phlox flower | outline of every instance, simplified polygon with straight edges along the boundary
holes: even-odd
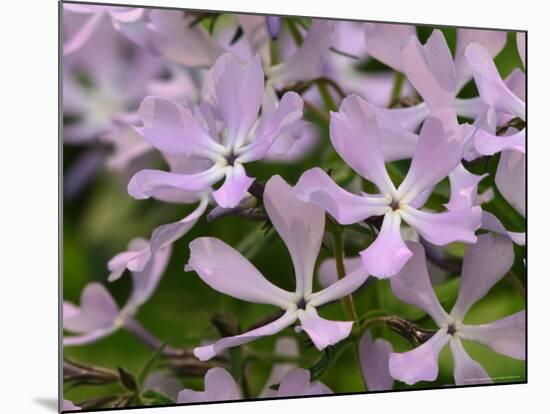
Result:
[[[402,219],[417,230],[422,237],[433,244],[442,245],[457,241],[472,243],[476,241],[475,231],[480,225],[481,209],[477,206],[451,211],[432,213],[420,210],[437,184],[451,173],[461,161],[464,143],[471,129],[466,125],[458,125],[453,111],[441,111],[424,122],[408,173],[402,183],[396,189],[385,167],[376,115],[369,104],[357,96],[352,95],[343,100],[339,113],[331,113],[330,136],[334,148],[346,163],[358,174],[376,185],[380,193],[376,195],[365,194],[359,195],[350,193],[340,187],[319,167],[304,172],[296,186],[296,191],[300,199],[317,204],[323,208],[341,224],[346,225],[360,222],[372,216],[384,216],[379,235],[371,245],[360,253],[365,268],[368,273],[380,278],[393,276],[408,261],[412,254],[403,241],[400,232]]]
[[[132,330],[142,328],[134,318],[140,306],[144,304],[153,294],[166,267],[170,253],[170,247],[156,251],[154,256],[149,260],[143,269],[132,273],[133,285],[131,293],[124,307],[119,308],[110,293],[102,284],[95,282],[89,283],[81,293],[80,307],[68,301],[63,302],[63,330],[76,334],[63,337],[63,346],[69,346],[90,344],[103,338],[123,327]],[[148,246],[149,242],[143,239],[134,239],[130,244],[130,249],[142,249]]]
[[[197,391],[186,389],[180,392],[178,396],[177,402],[181,404],[188,403],[193,403],[238,400],[243,398],[238,385],[228,371],[222,368],[217,367],[209,370],[206,374],[204,381],[204,391]],[[283,377],[276,392],[275,391],[268,397],[283,397],[333,394],[331,390],[319,381],[310,382],[310,371],[300,368],[296,368]]]
[[[294,91],[285,93],[275,112],[258,124],[257,119],[262,103],[264,88],[264,76],[260,60],[256,58],[244,65],[235,57],[230,54],[226,54],[219,58],[208,74],[202,90],[202,102],[193,112],[170,100],[157,97],[148,97],[142,102],[139,112],[144,125],[140,132],[148,142],[163,153],[176,157],[185,157],[204,168],[199,172],[191,174],[153,170],[142,170],[132,177],[128,185],[129,194],[138,199],[150,198],[156,192],[172,188],[189,191],[205,190],[224,178],[224,183],[211,194],[218,205],[225,208],[235,207],[246,194],[255,179],[247,176],[244,164],[262,159],[278,137],[301,118],[303,101]]]
[[[366,331],[361,338],[358,346],[361,370],[364,381],[369,391],[380,391],[392,389],[394,380],[390,374],[388,362],[390,355],[393,351],[391,343],[385,339],[379,338],[373,341],[371,331]]]
[[[406,75],[407,81],[413,86],[423,99],[422,103],[406,108],[377,108],[377,112],[392,123],[407,131],[414,131],[428,115],[442,109],[453,109],[461,116],[475,119],[487,109],[479,98],[465,99],[456,98],[458,94],[473,76],[464,54],[466,47],[471,43],[476,42],[484,45],[492,56],[498,55],[506,43],[506,35],[505,31],[457,29],[457,45],[454,59],[441,31],[435,29],[424,46],[418,40],[414,26],[365,23],[366,48],[369,55],[389,66],[393,69]],[[385,159],[392,160],[408,157],[402,155],[404,148],[393,154],[390,147]]]
[[[120,33],[133,42],[151,52],[155,51],[156,48],[145,18],[147,11],[142,8],[113,6],[108,6],[85,4],[63,4],[64,16],[74,14],[86,16],[86,20],[72,37],[64,42],[63,47],[63,53],[65,56],[74,53],[84,46],[91,38],[101,31],[101,25],[107,21]]]
[[[68,410],[81,410],[81,408],[75,405],[74,404],[73,402],[69,400],[63,399],[63,404],[62,409],[63,411]]]
[[[484,296],[508,271],[514,263],[513,243],[510,239],[501,235],[488,233],[478,237],[478,242],[468,247],[464,257],[460,287],[457,299],[449,314],[444,310],[434,292],[428,275],[424,250],[420,244],[408,243],[408,248],[413,252],[413,256],[395,277],[391,278],[391,287],[393,292],[400,300],[423,309],[432,317],[439,329],[427,342],[408,352],[390,354],[389,367],[392,377],[408,384],[413,384],[419,381],[434,381],[438,375],[438,357],[445,344],[450,344],[454,365],[454,377],[457,385],[485,383],[492,382],[489,375],[482,366],[468,355],[463,347],[462,340],[475,341],[499,353],[521,360],[525,359],[525,312],[521,311],[491,323],[480,325],[471,325],[464,323],[464,318],[470,308]]]
[[[296,198],[291,187],[280,176],[274,176],[267,182],[264,194],[264,204],[269,218],[274,227],[287,246],[293,262],[296,280],[296,287],[294,293],[284,290],[274,285],[262,276],[256,268],[237,251],[219,239],[207,237],[201,237],[190,243],[190,258],[186,270],[196,272],[203,281],[216,290],[239,299],[255,303],[269,304],[279,307],[285,311],[281,317],[271,323],[236,336],[222,338],[212,344],[195,348],[194,353],[200,360],[208,360],[228,348],[242,345],[264,336],[273,335],[292,325],[299,320],[301,326],[297,328],[306,332],[316,347],[321,350],[342,340],[350,334],[353,321],[330,321],[319,316],[316,308],[351,293],[364,283],[367,276],[363,271],[353,272],[327,288],[315,293],[312,292],[314,266],[323,239],[325,216],[323,210],[315,205],[302,202]]]

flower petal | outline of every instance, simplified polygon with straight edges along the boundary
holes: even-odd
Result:
[[[465,56],[465,50],[468,45],[472,43],[476,43],[486,48],[490,56],[494,58],[505,46],[507,39],[507,35],[506,31],[457,28],[457,40],[455,56],[455,67],[457,79],[457,87],[456,91],[459,92],[466,83],[471,79],[473,75]]]
[[[516,42],[519,56],[520,56],[524,69],[526,66],[525,52],[526,46],[526,33],[524,32],[518,32],[516,35]]]
[[[465,54],[473,73],[480,96],[488,105],[493,107],[499,111],[510,113],[525,121],[525,103],[518,97],[510,91],[500,76],[489,52],[483,47],[477,44],[470,44],[466,49]]]
[[[441,109],[451,108],[455,97],[455,93],[456,85],[454,64],[451,53],[441,30],[435,29],[423,47],[416,36],[412,37],[408,40],[401,53],[401,60],[404,72],[408,79],[423,98],[430,108],[432,112]]]
[[[490,376],[480,364],[472,359],[466,352],[459,338],[452,338],[450,342],[450,347],[454,364],[454,376],[456,385],[467,385],[492,383]]]
[[[153,9],[148,13],[152,28],[157,35],[158,47],[162,55],[166,58],[185,66],[194,67],[210,67],[223,52],[223,50],[204,28],[202,25],[191,25],[195,18],[192,14],[186,14],[178,10],[167,10]]]
[[[495,180],[498,190],[507,201],[524,217],[526,213],[526,155],[516,151],[503,151],[501,155],[497,169]]]
[[[296,368],[287,374],[282,380],[276,395],[278,397],[301,396],[333,394],[331,390],[323,384],[317,381],[310,382],[310,371],[302,368]]]
[[[273,176],[266,184],[264,195],[264,204],[268,215],[277,232],[284,241],[291,256],[295,271],[296,281],[296,294],[301,295],[306,295],[312,292],[312,280],[314,267],[324,234],[325,214],[321,208],[313,204],[301,202],[296,196],[292,188],[279,176]]]
[[[451,194],[449,202],[443,205],[450,211],[461,210],[475,206],[477,203],[477,198],[478,184],[489,174],[477,175],[470,173],[460,162],[455,170],[449,174]]]
[[[278,138],[298,121],[302,117],[303,100],[296,92],[286,92],[283,96],[275,111],[266,118],[261,124],[254,140],[249,144],[237,150],[239,155],[238,160],[242,163],[246,163],[262,159],[270,149],[275,140]]]
[[[137,199],[145,199],[159,195],[165,194],[167,189],[197,190],[205,190],[225,176],[227,169],[220,164],[215,164],[207,170],[193,174],[183,174],[147,169],[141,170],[132,177],[128,184],[128,193],[133,197]]]
[[[469,325],[463,325],[460,330],[460,336],[465,339],[480,343],[499,353],[516,359],[525,360],[525,355],[526,351],[525,346],[525,323],[526,325],[525,311],[521,311],[514,314],[491,323],[477,326]]]
[[[330,138],[335,149],[345,162],[360,175],[377,185],[380,191],[385,194],[390,193],[395,189],[385,167],[380,136],[377,122],[376,113],[369,104],[357,95],[348,95],[342,102],[339,113],[331,112],[330,127]]]
[[[333,284],[339,280],[336,267],[336,262],[334,258],[330,258],[323,261],[319,267],[318,272],[318,276],[321,287],[325,288]],[[362,264],[362,260],[360,256],[355,256],[357,257],[344,258],[344,265],[345,273],[349,274],[360,268],[368,275]]]
[[[216,367],[210,369],[206,374],[204,380],[204,391],[196,391],[188,389],[181,391],[178,395],[177,404],[188,403],[203,402],[226,401],[243,399],[237,384],[229,372],[223,368]]]
[[[299,48],[290,56],[280,63],[270,69],[268,74],[269,82],[277,86],[294,82],[307,81],[318,77],[323,74],[323,60],[331,45],[334,32],[335,22],[325,19],[315,19],[314,17],[310,28]]]
[[[333,345],[348,337],[351,332],[353,321],[332,321],[320,317],[314,307],[308,306],[305,311],[303,310],[298,310],[297,314],[300,321],[300,326],[308,335],[318,350],[321,351],[330,345]]]
[[[218,239],[209,237],[201,237],[192,241],[189,246],[190,250],[190,257],[185,271],[195,271],[203,281],[215,290],[239,299],[250,302],[270,304],[284,308],[293,303],[293,295],[269,282],[251,263],[232,247]]]
[[[449,341],[450,337],[445,331],[439,330],[435,335],[426,342],[418,347],[410,351],[402,353],[391,353],[389,359],[389,367],[391,376],[395,379],[404,382],[409,385],[412,385],[419,381],[432,381],[436,380],[439,372],[438,361],[439,355],[442,349]]]
[[[474,145],[476,150],[483,155],[492,155],[507,150],[525,153],[525,128],[515,134],[509,135],[499,136],[491,134],[483,130],[478,129],[474,137]]]
[[[400,201],[405,203],[410,201],[425,190],[432,187],[442,180],[456,168],[462,158],[464,144],[467,131],[466,127],[459,126],[456,120],[456,114],[452,111],[445,110],[427,118],[422,127],[419,138],[408,173],[398,189]]]
[[[362,374],[369,391],[376,391],[391,390],[393,387],[393,380],[389,370],[389,356],[394,351],[390,342],[380,338],[373,342],[371,332],[367,330],[360,339],[359,346],[359,352]]]
[[[149,143],[159,150],[174,155],[182,155],[188,157],[200,157],[214,159],[226,149],[211,138],[206,130],[190,111],[170,99],[152,96],[147,96],[142,102],[139,109],[139,114],[145,126],[138,130]]]
[[[453,242],[460,241],[468,243],[475,243],[477,239],[474,232],[480,227],[482,210],[479,206],[445,212],[431,213],[419,210],[407,206],[401,210],[403,220],[413,227],[429,242],[436,245],[445,245]]]
[[[212,193],[213,197],[218,205],[223,208],[232,208],[238,205],[245,195],[255,179],[247,176],[244,167],[239,163],[235,163],[233,166],[226,169],[226,177],[222,186],[217,190]]]
[[[400,232],[401,219],[398,213],[390,212],[385,215],[380,232],[374,242],[365,250],[360,253],[365,268],[368,273],[378,278],[386,278],[395,275],[411,257],[412,254],[403,241]]]
[[[311,305],[316,307],[341,298],[357,290],[365,282],[368,277],[368,274],[362,266],[361,266],[328,287],[318,292],[312,294],[309,298],[308,303]]]
[[[242,345],[250,342],[262,337],[276,334],[293,324],[297,319],[297,314],[295,310],[289,310],[280,318],[268,324],[236,336],[222,338],[213,344],[194,348],[194,355],[202,361],[207,361],[226,349]]]
[[[405,43],[412,36],[416,36],[416,30],[414,26],[409,25],[378,23],[365,23],[365,43],[368,54],[383,63],[397,71],[402,72],[401,51]]]
[[[468,246],[464,256],[460,288],[456,302],[451,312],[451,316],[461,320],[473,304],[480,300],[512,267],[514,260],[513,242],[507,237],[496,234],[487,233],[479,236],[476,244]]]
[[[295,187],[295,191],[298,197],[305,202],[316,204],[325,210],[341,224],[345,225],[359,222],[369,217],[374,216],[383,215],[389,208],[387,198],[375,196],[361,196],[350,193],[338,186],[322,169],[315,167],[303,173]]]
[[[77,307],[69,302],[64,302],[64,306],[63,329],[71,332],[80,333],[84,333],[107,327],[113,324],[119,313],[119,309],[108,290],[102,284],[95,282],[91,282],[85,287],[81,294],[80,307]]]
[[[117,254],[110,259],[107,265],[110,272],[111,272],[108,278],[109,283],[117,280],[122,276],[123,272],[127,269],[131,271],[141,271],[145,267],[151,256],[151,249],[149,241],[142,238],[135,238],[129,243],[128,250]]]
[[[215,93],[210,98],[216,101],[211,103],[216,106],[227,128],[227,141],[230,148],[239,148],[247,137],[257,119],[262,101],[264,90],[264,74],[259,55],[246,64],[242,64],[236,56],[226,53],[218,59],[208,74],[208,78],[204,82],[211,91],[203,90],[203,99],[207,98],[206,93]]]
[[[90,39],[104,19],[106,14],[100,11],[91,14],[91,15],[88,19],[70,39],[63,43],[63,55],[66,56],[72,54],[78,50]]]
[[[503,235],[511,238],[513,242],[520,246],[524,246],[526,241],[525,238],[525,233],[507,231],[504,226],[496,216],[489,212],[483,210],[482,215],[482,220],[480,228]]]
[[[281,362],[279,363],[274,363],[268,378],[260,394],[260,398],[269,398],[274,397],[277,395],[276,391],[271,388],[273,385],[280,384],[283,379],[286,375],[297,367],[297,364],[293,362]],[[287,357],[299,357],[299,349],[297,340],[292,337],[281,337],[276,340],[274,354],[278,356]]]
[[[431,283],[428,272],[424,249],[420,243],[407,242],[407,247],[413,252],[413,256],[403,267],[390,281],[392,291],[396,297],[402,301],[413,305],[423,310],[429,314],[438,326],[442,326],[446,321],[448,316],[436,296]]]

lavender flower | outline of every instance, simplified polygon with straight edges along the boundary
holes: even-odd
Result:
[[[128,188],[129,194],[138,199],[148,198],[158,190],[170,188],[192,191],[205,190],[225,177],[223,185],[211,194],[220,207],[235,207],[246,194],[254,179],[247,176],[243,165],[263,158],[275,140],[302,116],[302,100],[296,93],[290,92],[285,94],[275,112],[258,126],[256,121],[261,105],[264,88],[264,76],[259,57],[244,66],[232,55],[226,54],[220,57],[209,73],[202,91],[202,102],[194,114],[172,101],[156,97],[149,97],[144,100],[139,111],[145,126],[140,131],[151,144],[164,153],[194,160],[196,164],[205,166],[199,173],[186,174],[153,170],[142,170],[131,179]]]
[[[350,335],[353,322],[330,321],[320,317],[317,312],[317,307],[342,297],[354,291],[366,280],[366,274],[362,271],[353,272],[336,283],[316,293],[312,293],[312,281],[314,266],[320,247],[324,231],[324,212],[317,206],[299,201],[288,184],[278,176],[274,176],[268,181],[264,195],[264,203],[268,216],[289,250],[294,266],[296,281],[296,292],[288,292],[272,284],[260,274],[256,268],[234,249],[218,239],[206,237],[196,239],[190,245],[191,254],[186,270],[196,272],[202,280],[216,290],[242,300],[273,305],[285,310],[283,316],[271,323],[236,336],[223,338],[212,344],[196,348],[194,352],[200,360],[208,360],[228,348],[242,345],[261,337],[275,334],[290,326],[299,320],[301,324],[299,329],[305,331],[319,350],[336,343]]]
[[[525,359],[525,311],[519,312],[494,322],[482,325],[469,325],[464,323],[464,317],[473,304],[480,300],[510,269],[514,260],[513,244],[509,238],[493,234],[485,234],[478,237],[478,242],[474,245],[469,246],[465,254],[458,298],[450,313],[443,309],[433,291],[427,270],[424,250],[420,244],[408,243],[408,247],[413,253],[413,257],[391,281],[392,292],[401,300],[414,305],[426,311],[438,325],[439,329],[432,338],[417,348],[404,353],[391,353],[389,361],[389,367],[392,377],[408,384],[413,384],[419,381],[434,381],[438,374],[438,357],[442,348],[449,342],[454,362],[454,377],[457,385],[484,383],[492,382],[489,375],[480,364],[469,357],[461,344],[463,339],[477,342],[490,348],[499,353],[518,359]]]
[[[464,142],[470,129],[465,125],[459,126],[452,111],[441,111],[427,119],[424,123],[408,174],[396,189],[385,168],[380,137],[376,117],[367,103],[360,98],[352,95],[343,100],[339,113],[331,113],[330,136],[335,150],[357,173],[375,184],[380,191],[379,195],[364,194],[360,196],[348,192],[339,187],[325,172],[318,168],[311,169],[303,174],[296,187],[297,194],[302,200],[315,203],[327,211],[342,225],[357,223],[373,216],[385,216],[377,239],[365,250],[361,252],[364,266],[368,273],[378,277],[390,277],[399,271],[412,255],[400,236],[401,219],[405,221],[414,228],[427,240],[436,245],[443,245],[456,241],[472,243],[476,241],[475,231],[480,225],[481,209],[476,206],[459,210],[436,213],[429,213],[418,209],[425,203],[436,184],[457,167],[462,157]]]

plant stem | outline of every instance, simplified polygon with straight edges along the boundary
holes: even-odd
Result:
[[[398,102],[401,95],[402,88],[404,83],[405,77],[402,72],[396,72],[395,74],[394,81],[391,93],[390,100],[390,107],[392,107]]]
[[[344,255],[344,247],[343,242],[342,231],[340,227],[337,223],[334,223],[333,234],[334,239],[333,252],[334,258],[335,258],[337,274],[339,279],[345,278]],[[353,301],[352,295],[348,294],[342,298],[342,302],[346,316],[350,320],[357,322],[358,320]]]

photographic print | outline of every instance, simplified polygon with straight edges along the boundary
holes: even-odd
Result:
[[[236,12],[64,2],[60,6],[61,150],[62,264],[62,408],[64,412],[442,388],[526,383],[526,31],[255,14]]]

